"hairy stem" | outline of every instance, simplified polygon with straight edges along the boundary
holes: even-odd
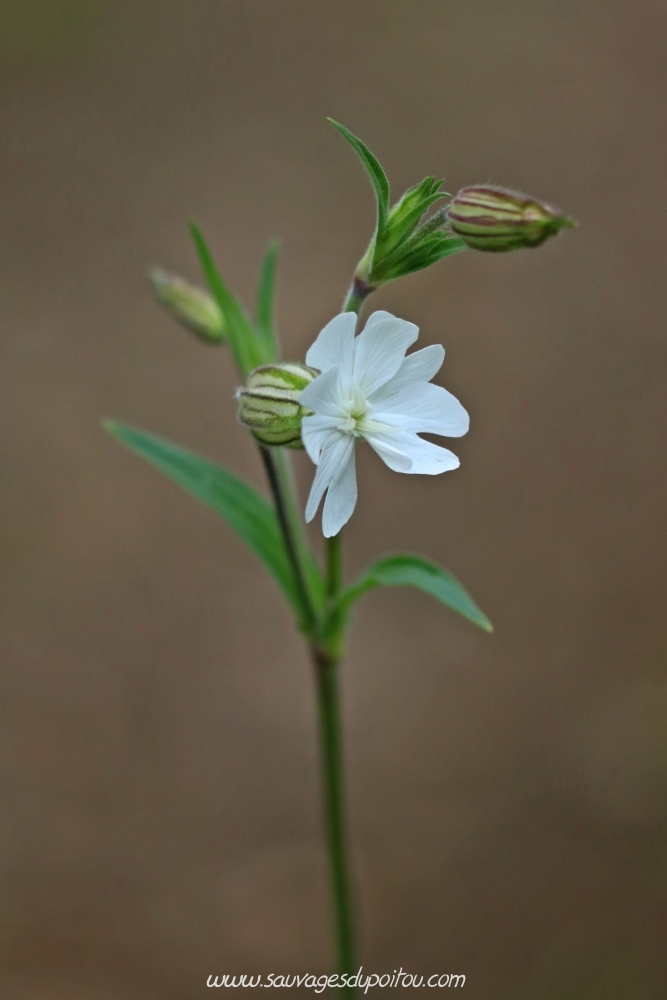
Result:
[[[358,314],[365,300],[375,289],[375,287],[356,275],[345,299],[342,310],[344,312],[354,312]]]

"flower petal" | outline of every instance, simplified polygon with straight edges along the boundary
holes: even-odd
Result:
[[[335,316],[322,330],[315,341],[306,354],[306,364],[323,372],[335,366],[340,368],[342,377],[347,385],[351,377],[354,353],[354,340],[357,318],[354,313],[346,312]]]
[[[417,383],[404,389],[390,398],[373,403],[368,413],[368,418],[407,431],[418,433],[432,433],[450,437],[460,437],[469,430],[469,416],[466,410],[454,396],[442,387],[427,383]]]
[[[314,518],[325,490],[329,487],[333,479],[344,471],[344,467],[348,460],[350,447],[354,448],[354,440],[350,435],[334,430],[329,435],[322,449],[319,462],[307,504],[305,515],[306,522],[310,522]]]
[[[397,434],[372,433],[364,435],[366,441],[376,452],[382,459],[388,467],[394,471],[406,473],[411,471],[412,465],[412,459],[402,450],[398,447],[396,442]]]
[[[300,404],[312,410],[318,414],[337,417],[345,417],[345,412],[341,404],[340,368],[336,366],[327,370],[302,390],[299,399]]]
[[[366,398],[395,375],[404,359],[407,349],[418,337],[418,326],[397,318],[386,312],[376,312],[369,319],[364,329],[354,343],[354,381]]]
[[[301,430],[303,444],[308,455],[315,465],[319,465],[321,453],[330,435],[338,429],[339,418],[325,415],[315,414],[303,418]]]
[[[386,383],[373,393],[372,398],[368,401],[374,404],[388,398],[416,382],[429,382],[439,370],[444,361],[445,351],[442,345],[435,344],[406,356],[395,375]]]
[[[410,468],[398,468],[385,460],[390,467],[398,471],[416,474],[436,475],[459,467],[460,462],[457,456],[447,449],[419,438],[416,434],[407,432],[398,432],[390,434],[378,434],[368,438],[369,442],[380,455],[384,458],[378,446],[389,447],[411,460]]]
[[[322,525],[323,535],[328,538],[336,535],[352,516],[357,500],[357,485],[355,461],[354,439],[349,435],[349,452],[346,463],[342,467],[332,481],[328,489],[323,510]]]

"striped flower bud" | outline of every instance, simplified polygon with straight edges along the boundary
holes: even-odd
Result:
[[[241,422],[250,428],[254,436],[263,444],[273,446],[285,446],[296,449],[304,447],[301,440],[301,423],[304,416],[309,415],[313,412],[299,404],[300,393],[319,375],[319,371],[299,362],[293,362],[262,366],[251,372],[245,386],[237,390],[237,397],[240,401],[238,416]]]
[[[191,284],[179,276],[170,274],[158,267],[153,267],[148,275],[157,298],[172,316],[204,341],[211,344],[220,343],[225,339],[225,327],[221,311],[211,296],[205,291]]]
[[[577,223],[562,213],[560,209],[522,194],[498,187],[486,186],[474,186],[461,189],[449,205],[447,212],[451,228],[471,248],[484,251],[498,252],[538,246],[562,229],[575,227]]]

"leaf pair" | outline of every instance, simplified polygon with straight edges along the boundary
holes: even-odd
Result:
[[[143,431],[107,420],[103,425],[110,434],[173,480],[185,490],[213,508],[261,560],[279,585],[296,613],[302,628],[307,627],[302,605],[273,507],[251,487],[233,474],[197,455]],[[491,624],[462,586],[450,573],[415,555],[393,555],[379,560],[354,583],[341,592],[334,606],[329,609],[323,628],[325,632],[346,616],[354,602],[365,593],[376,586],[411,586],[431,595],[484,630],[492,631]],[[323,593],[323,582],[319,568],[309,552],[306,568],[311,588],[320,597]]]
[[[442,231],[448,222],[443,211],[422,222],[425,215],[436,202],[450,196],[441,189],[443,183],[430,176],[411,188],[390,208],[390,189],[387,177],[380,163],[363,142],[340,123],[329,118],[330,123],[341,133],[357,152],[370,178],[376,197],[377,214],[375,234],[357,269],[356,278],[372,288],[426,267],[443,258],[466,248],[465,242],[448,231]]]

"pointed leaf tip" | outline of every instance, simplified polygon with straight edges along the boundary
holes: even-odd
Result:
[[[278,356],[278,347],[274,316],[275,312],[275,293],[277,258],[279,247],[279,242],[276,238],[269,242],[263,259],[257,288],[256,303],[256,324],[265,341],[266,350],[270,360],[276,360]]]
[[[243,378],[253,369],[272,359],[267,349],[264,337],[255,330],[241,305],[228,289],[218,270],[210,250],[198,226],[194,221],[190,221],[189,227],[209,289],[223,316],[229,344],[239,371]]]
[[[369,176],[376,195],[377,209],[377,223],[376,238],[381,238],[385,231],[389,209],[390,188],[388,179],[382,167],[377,159],[363,142],[344,126],[328,116],[327,121],[337,129],[356,151],[362,162]]]
[[[493,632],[493,625],[487,617],[476,604],[460,582],[446,570],[423,558],[412,554],[398,554],[382,558],[366,571],[359,579],[342,593],[339,600],[339,609],[344,612],[364,593],[376,586],[410,586],[425,592],[487,632]]]

